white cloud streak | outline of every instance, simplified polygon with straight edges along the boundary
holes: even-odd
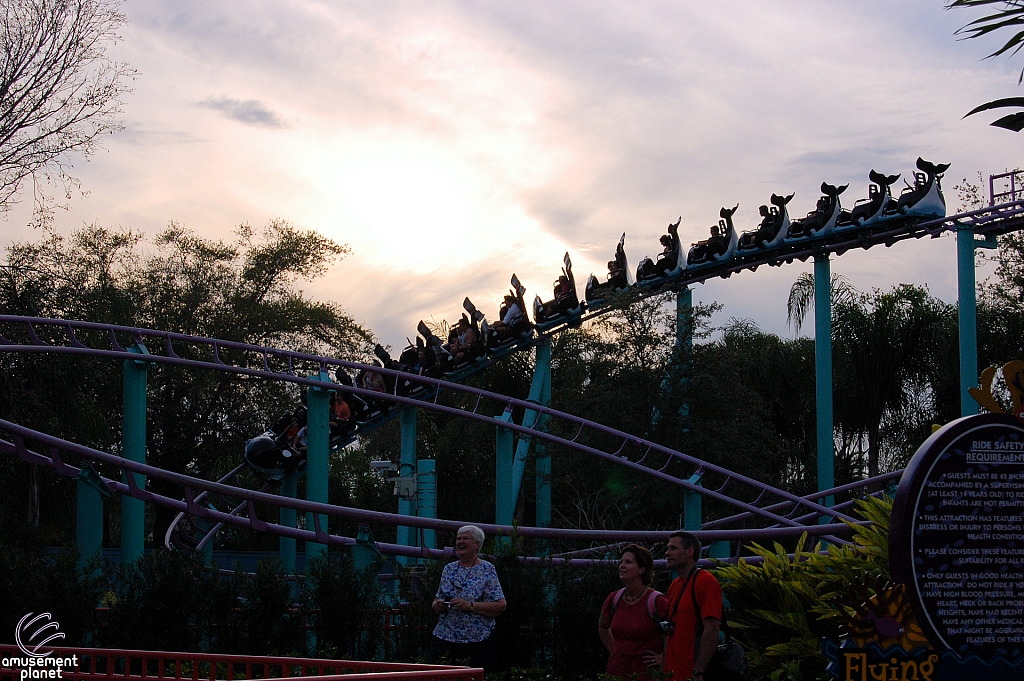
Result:
[[[980,102],[1015,93],[1016,64],[980,60],[992,47],[976,41],[957,42],[951,33],[972,16],[942,11],[940,3],[737,0],[727,4],[679,1],[470,3],[460,2],[333,3],[310,0],[205,1],[135,0],[126,7],[131,23],[116,50],[142,74],[125,110],[129,133],[111,138],[107,153],[79,169],[90,194],[61,219],[62,230],[93,220],[156,231],[173,218],[209,237],[226,237],[235,224],[283,217],[352,245],[354,254],[308,290],[339,301],[388,343],[400,344],[420,318],[456,317],[465,294],[491,314],[514,270],[533,293],[548,296],[565,250],[572,252],[580,278],[602,270],[623,230],[631,263],[658,249],[657,236],[681,214],[683,240],[704,239],[721,206],[740,204],[737,225],[750,230],[771,193],[797,193],[790,210],[796,215],[813,208],[819,183],[849,184],[848,202],[866,195],[868,170],[909,173],[917,156],[953,164],[945,185],[948,197],[956,179],[1019,165],[1018,137],[962,115]],[[947,300],[956,294],[952,239],[844,255],[832,267],[863,289],[903,282],[925,283]],[[750,317],[772,331],[785,332],[785,293],[799,272],[796,268],[771,268],[698,287],[697,298],[725,302],[724,316]],[[10,238],[32,236],[11,219]]]

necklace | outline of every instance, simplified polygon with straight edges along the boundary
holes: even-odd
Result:
[[[629,604],[633,604],[642,598],[647,591],[647,586],[641,592],[637,594],[632,596],[628,594],[624,594],[623,599]]]

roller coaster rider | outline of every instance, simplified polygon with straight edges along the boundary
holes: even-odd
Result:
[[[511,295],[505,295],[499,311],[500,320],[495,322],[490,328],[495,334],[499,342],[509,337],[514,333],[515,327],[522,322],[525,317],[525,313],[515,298]],[[560,276],[555,288],[557,298],[561,283],[566,277]]]
[[[475,359],[483,354],[483,349],[479,333],[464,315],[457,323],[455,328],[457,335],[454,341],[449,343],[448,351],[452,358],[452,369]]]

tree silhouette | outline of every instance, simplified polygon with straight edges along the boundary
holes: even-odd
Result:
[[[908,410],[918,407],[922,390],[929,390],[937,344],[946,336],[947,306],[933,298],[925,288],[900,283],[888,292],[860,293],[841,278],[833,278],[832,329],[834,356],[834,402],[837,427],[846,434],[867,439],[868,475],[878,475],[883,428],[889,418],[906,418]],[[813,276],[805,272],[791,287],[789,310],[790,319],[798,329],[812,305],[814,284]]]
[[[126,84],[136,73],[126,64],[109,60],[106,47],[118,38],[117,32],[127,21],[119,9],[122,0],[0,0],[0,112],[0,213],[7,212],[16,201],[23,183],[31,177],[37,218],[45,217],[51,204],[40,184],[55,182],[62,185],[67,196],[80,183],[69,173],[72,153],[88,155],[96,149],[98,137],[122,129],[115,116],[120,112],[121,96],[130,90]]]

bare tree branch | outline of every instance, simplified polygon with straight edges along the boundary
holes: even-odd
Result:
[[[80,182],[70,174],[72,154],[87,156],[96,150],[99,136],[124,129],[117,119],[122,107],[121,97],[130,90],[128,83],[136,74],[128,64],[110,60],[106,53],[108,46],[120,38],[117,32],[127,21],[119,9],[123,0],[0,0],[0,147],[0,214],[8,212],[17,202],[25,181],[31,177],[37,220],[44,220],[52,203],[42,184],[60,184],[68,198]]]

